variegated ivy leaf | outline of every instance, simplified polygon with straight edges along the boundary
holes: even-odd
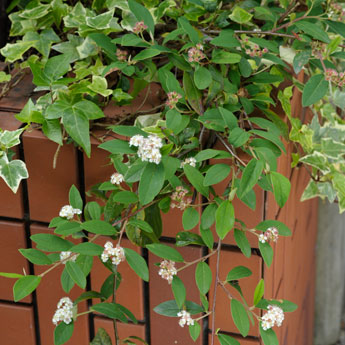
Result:
[[[3,130],[5,131],[0,132],[0,145],[3,150],[9,149],[10,148],[20,143],[20,136],[24,130],[25,129],[18,129],[14,131]]]
[[[315,151],[311,154],[305,156],[299,159],[300,162],[304,163],[316,168],[322,172],[324,174],[326,174],[330,172],[330,167],[329,169],[327,157],[323,154],[317,151]]]
[[[11,189],[15,193],[17,192],[20,183],[22,179],[28,178],[28,172],[26,166],[24,162],[20,160],[15,160],[9,161],[6,155],[3,155],[0,159],[0,177],[2,177],[5,182]]]
[[[314,180],[310,180],[309,183],[303,193],[301,197],[301,201],[303,201],[311,199],[317,197],[321,197],[319,198],[324,199],[327,197],[330,203],[333,203],[337,195],[335,190],[330,182],[315,182]]]

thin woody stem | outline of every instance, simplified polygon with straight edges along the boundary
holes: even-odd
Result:
[[[212,330],[211,341],[211,345],[214,345],[215,337],[215,310],[216,304],[217,288],[219,280],[219,272],[220,260],[221,244],[221,240],[219,237],[218,243],[217,250],[216,248],[217,256],[216,273],[216,277],[215,282],[213,296],[212,315]]]
[[[177,270],[177,272],[179,272],[197,263],[201,261],[203,261],[217,253],[217,250],[213,251],[205,256],[202,257],[190,262],[187,262],[186,265],[185,265]]]
[[[211,314],[213,312],[210,311],[200,317],[196,319],[193,320],[196,322],[197,322],[205,318]]]
[[[229,152],[232,156],[236,158],[236,160],[237,160],[244,166],[248,165],[240,159],[227,144],[221,136],[217,133],[216,134],[217,138],[218,138]]]

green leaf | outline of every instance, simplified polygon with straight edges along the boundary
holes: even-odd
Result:
[[[186,230],[190,230],[194,228],[194,227],[198,225],[200,218],[199,212],[194,208],[193,207],[189,207],[185,209],[183,213],[182,220],[183,228]]]
[[[101,216],[101,208],[99,204],[97,202],[93,201],[86,204],[85,210],[84,212],[90,216],[92,220],[100,220]]]
[[[52,120],[47,120],[43,121],[42,128],[43,132],[47,137],[49,140],[53,141],[62,146],[63,145],[63,141],[61,127],[60,122],[57,118]]]
[[[159,193],[163,186],[165,178],[165,173],[164,168],[162,164],[148,163],[144,169],[140,179],[138,191],[139,196],[139,200],[142,205],[145,205],[152,201]]]
[[[216,64],[234,64],[239,63],[241,59],[241,55],[236,53],[232,53],[222,50],[213,50],[212,53],[212,62]]]
[[[240,24],[244,24],[249,22],[252,19],[253,15],[252,15],[241,7],[236,6],[233,10],[231,14],[229,16],[230,19],[235,22]]]
[[[272,264],[273,258],[273,250],[269,243],[263,243],[259,241],[259,248],[263,259],[267,266],[268,268]]]
[[[22,277],[17,280],[13,287],[13,291],[14,301],[17,302],[21,300],[35,290],[39,284],[41,280],[41,277],[32,275],[28,275],[23,277]]]
[[[90,344],[91,345],[112,345],[112,342],[110,337],[105,330],[106,329],[100,328],[98,328],[96,336],[95,336]]]
[[[216,46],[227,48],[235,48],[240,46],[240,44],[238,40],[234,37],[234,32],[235,31],[226,29],[227,30],[222,30],[217,37],[211,40],[210,43]]]
[[[39,265],[48,265],[52,264],[52,262],[48,256],[44,253],[36,249],[30,248],[26,249],[19,249],[19,252],[28,260],[34,264]]]
[[[80,110],[76,108],[71,107],[66,109],[62,116],[62,121],[67,133],[71,136],[73,140],[83,148],[87,156],[90,157],[91,149],[89,129],[89,120]]]
[[[197,31],[194,29],[186,18],[187,17],[181,17],[179,18],[178,19],[178,23],[179,27],[183,29],[183,31],[187,34],[194,45],[198,44],[200,41],[200,39]]]
[[[99,76],[93,75],[92,79],[92,83],[87,86],[87,88],[88,88],[97,94],[99,94],[103,96],[103,97],[107,97],[111,95],[114,92],[110,89],[108,89],[108,86],[107,79],[103,77]]]
[[[14,279],[23,277],[23,275],[21,274],[14,273],[0,272],[0,276],[8,278],[10,278]]]
[[[153,309],[157,314],[170,317],[176,317],[178,312],[180,312],[180,308],[177,305],[175,300],[171,300],[162,303],[157,306]],[[199,305],[195,303],[190,301],[186,301],[185,303],[186,311],[187,311],[192,315],[194,315],[203,312],[203,308]]]
[[[195,71],[194,76],[194,82],[197,88],[201,90],[208,88],[212,81],[212,76],[210,72],[207,68],[203,67],[200,67]]]
[[[57,225],[56,229],[54,232],[59,235],[67,236],[71,235],[80,231],[81,229],[80,223],[78,222],[70,221],[72,222],[66,221],[68,222],[63,222]]]
[[[311,56],[311,52],[306,50],[304,51],[299,52],[301,53],[296,54],[293,60],[293,67],[296,74],[297,74],[304,68],[302,67],[308,63]]]
[[[224,200],[220,205],[217,210],[215,215],[216,221],[216,231],[218,235],[223,240],[228,233],[233,227],[235,222],[235,219],[234,208],[232,204],[229,200]]]
[[[127,137],[131,137],[135,135],[138,135],[147,136],[147,133],[143,131],[139,128],[134,126],[116,125],[117,126],[110,126],[109,128],[114,132],[120,135],[126,136]]]
[[[282,82],[284,79],[282,76],[278,75],[271,74],[266,72],[262,72],[262,73],[256,75],[248,79],[248,82],[252,82],[260,84],[269,84],[278,82]]]
[[[208,197],[209,192],[209,188],[206,186],[204,186],[204,177],[197,169],[193,167],[188,164],[185,164],[183,168],[186,175],[191,184],[194,186],[197,191],[206,197]]]
[[[134,15],[139,23],[139,21],[144,21],[145,25],[147,25],[152,37],[153,37],[154,33],[154,25],[155,27],[154,21],[150,12],[143,6],[134,0],[128,0],[128,5],[130,10]]]
[[[103,118],[104,114],[102,110],[93,102],[87,100],[83,100],[73,104],[72,108],[76,109],[76,111],[78,111],[85,116],[90,120],[94,120],[96,119]]]
[[[204,209],[202,214],[201,217],[201,228],[206,229],[211,227],[215,221],[215,216],[217,209],[217,205],[215,204],[210,204]]]
[[[83,202],[79,192],[75,185],[72,185],[69,191],[69,202],[72,207],[77,209],[82,210],[83,208]]]
[[[53,57],[49,59],[45,65],[43,73],[48,77],[51,82],[55,81],[60,77],[67,73],[69,71],[70,67],[69,60],[66,56],[67,55],[61,54],[63,55],[58,55]]]
[[[129,221],[128,224],[131,225],[135,226],[148,233],[153,233],[153,230],[151,226],[145,221],[138,219],[133,219]]]
[[[179,309],[182,309],[186,299],[186,290],[184,285],[182,281],[179,277],[175,275],[173,278],[172,283],[172,289],[176,303]]]
[[[16,193],[19,187],[21,180],[29,177],[28,172],[26,166],[24,162],[20,160],[13,160],[9,162],[6,156],[0,158],[0,176],[14,193]]]
[[[239,147],[243,145],[248,141],[250,137],[250,133],[246,131],[241,128],[237,127],[236,127],[231,130],[230,131],[228,139],[229,143],[233,145],[235,147]]]
[[[214,240],[212,232],[209,228],[203,229],[204,228],[200,228],[200,232],[202,239],[207,247],[210,249],[214,248],[213,247]]]
[[[200,116],[203,112],[201,97],[201,93],[200,92],[195,85],[193,80],[188,72],[184,72],[183,77],[183,88],[186,94],[186,98],[188,102],[195,111],[196,111]]]
[[[6,57],[6,61],[11,62],[13,62],[22,58],[22,55],[36,43],[35,41],[17,41],[16,43],[12,44],[13,43],[8,43],[1,49],[0,50],[1,55],[5,57]]]
[[[113,140],[107,141],[99,145],[98,147],[103,149],[113,154],[133,154],[137,152],[134,148],[130,147],[128,142],[123,140],[115,139]]]
[[[170,109],[166,114],[166,121],[167,127],[173,131],[176,135],[180,133],[181,131],[185,129],[191,119],[187,116],[183,116],[175,109]]]
[[[252,271],[246,267],[244,266],[237,266],[231,270],[228,274],[226,280],[228,281],[237,280],[239,279],[248,277],[252,275]]]
[[[262,298],[264,294],[264,281],[262,278],[257,285],[255,289],[253,301],[253,305],[256,305]]]
[[[44,251],[55,252],[64,251],[68,251],[74,244],[71,242],[67,240],[63,239],[58,236],[51,234],[47,234],[39,233],[41,234],[37,234],[31,235],[30,239],[37,244],[37,248]]]
[[[79,253],[84,255],[97,256],[101,255],[103,252],[104,248],[101,246],[94,243],[84,242],[86,243],[81,243],[74,246],[70,248],[70,251],[74,253]]]
[[[218,338],[221,345],[240,345],[240,343],[235,339],[227,335],[218,333]]]
[[[128,248],[124,248],[125,253],[126,257],[126,261],[127,261],[129,265],[137,275],[145,281],[149,281],[149,272],[146,261],[143,258],[143,257],[133,250]]]
[[[72,261],[67,261],[66,264],[66,268],[68,273],[72,279],[77,285],[83,289],[85,289],[86,285],[86,279],[84,273],[77,263],[76,263]]]
[[[68,273],[67,268],[65,267],[62,273],[60,278],[61,286],[66,293],[69,293],[74,286],[75,284],[74,282]]]
[[[249,334],[250,324],[247,313],[245,308],[240,302],[233,298],[231,301],[231,312],[233,320],[237,328],[243,337],[245,337]]]
[[[110,318],[120,320],[126,323],[128,323],[126,316],[124,315],[122,311],[118,306],[117,304],[113,303],[101,303],[91,306],[91,308],[89,308],[105,315]]]
[[[205,176],[204,183],[205,186],[208,186],[216,184],[224,180],[229,174],[231,170],[230,166],[226,164],[215,164],[217,165],[212,165],[210,169],[207,172]]]
[[[200,334],[201,328],[200,324],[198,322],[194,322],[194,324],[193,325],[189,325],[189,331],[190,335],[194,342],[197,340]]]
[[[306,107],[316,103],[317,102],[324,97],[328,90],[328,82],[324,79],[324,75],[322,74],[316,74],[318,75],[313,75],[308,81],[304,87],[302,97],[302,103],[303,107]]]
[[[279,345],[279,342],[277,337],[275,333],[272,328],[265,331],[262,328],[260,324],[260,335],[264,344],[265,345]]]
[[[138,197],[134,192],[126,191],[121,191],[117,193],[116,194],[113,199],[113,200],[120,203],[127,204],[135,203],[138,201]]]
[[[288,178],[276,172],[271,171],[270,174],[271,179],[273,187],[274,196],[276,201],[279,206],[279,207],[283,207],[286,202],[288,199],[291,187],[291,184]]]
[[[90,232],[93,233],[101,235],[115,235],[117,232],[115,228],[110,224],[104,221],[100,220],[91,220],[85,222],[81,224],[81,228]]]
[[[280,236],[291,236],[291,231],[288,226],[281,222],[276,220],[267,220],[260,222],[255,228],[258,230],[265,231],[270,227],[274,227],[278,229],[278,232]]]
[[[54,333],[54,345],[61,345],[65,343],[72,337],[74,328],[74,322],[67,324],[63,322],[62,322],[55,328]]]
[[[146,248],[155,255],[164,259],[170,260],[176,262],[184,262],[184,260],[181,254],[175,249],[166,245],[159,243],[153,243],[155,244],[150,244],[146,245]]]
[[[251,255],[251,247],[247,238],[246,235],[245,231],[242,231],[238,229],[234,229],[234,237],[237,245],[245,256],[249,258]]]
[[[176,245],[177,247],[181,247],[186,246],[192,244],[196,244],[202,246],[206,245],[205,244],[201,237],[199,235],[189,231],[181,231],[183,232],[179,232],[176,236]]]
[[[326,43],[330,43],[330,40],[328,35],[326,31],[318,25],[307,21],[306,20],[302,20],[295,23],[295,24],[298,28],[300,30],[311,36],[314,39],[322,41]]]
[[[252,190],[258,181],[260,177],[264,167],[264,163],[261,161],[254,159],[252,159],[248,164],[243,171],[243,172],[240,184],[239,193],[240,197],[242,197],[247,194],[250,190]]]
[[[197,286],[201,294],[206,295],[210,289],[210,288],[212,281],[212,272],[209,266],[206,262],[199,262],[196,268],[195,274],[195,278]]]
[[[148,48],[144,50],[143,50],[133,57],[135,58],[131,59],[134,61],[141,61],[147,59],[151,59],[151,58],[161,54],[161,51],[157,49],[153,48]]]

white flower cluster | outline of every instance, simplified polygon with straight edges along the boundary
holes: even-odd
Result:
[[[128,145],[138,147],[137,155],[138,154],[142,161],[150,161],[148,162],[159,164],[161,160],[161,154],[159,149],[163,146],[162,139],[155,135],[151,135],[146,138],[141,135],[134,135],[130,140]]]
[[[175,267],[175,262],[173,261],[163,260],[160,265],[160,269],[158,273],[163,279],[167,280],[170,285],[172,281],[173,280],[173,276],[177,274],[177,271]]]
[[[111,175],[110,182],[115,185],[118,185],[124,181],[124,176],[122,174],[118,173],[115,173]]]
[[[123,261],[125,260],[125,253],[123,248],[117,245],[114,249],[112,242],[107,241],[104,246],[104,250],[101,256],[101,260],[106,263],[110,258],[111,260],[113,265],[118,265]]]
[[[184,310],[181,310],[177,315],[179,318],[180,316],[179,325],[182,327],[187,324],[188,326],[190,325],[194,325],[194,321],[191,317],[190,313]]]
[[[58,322],[62,321],[67,324],[71,323],[73,318],[73,303],[69,297],[64,297],[62,298],[61,298],[57,305],[57,309],[54,314],[52,321],[54,325],[58,325]]]
[[[184,165],[188,164],[192,166],[193,167],[197,166],[196,165],[196,159],[193,157],[188,157],[190,158],[186,158],[183,162],[182,161],[180,166],[182,169]]]
[[[176,191],[172,193],[171,198],[172,204],[171,202],[171,207],[173,208],[177,208],[183,210],[192,203],[192,198],[188,197],[186,197],[186,195],[188,192],[189,191],[181,186],[177,186],[179,187],[176,187]]]
[[[279,232],[278,232],[277,228],[273,227],[269,227],[264,233],[259,235],[259,240],[261,243],[265,243],[270,240],[274,241],[272,242],[277,242],[279,236]]]
[[[70,205],[66,205],[61,208],[59,215],[61,217],[67,218],[68,220],[73,219],[75,214],[79,215],[80,214],[83,212],[79,209],[75,209]]]
[[[67,261],[71,261],[75,262],[77,257],[77,255],[73,255],[72,257],[72,252],[68,251],[62,251],[60,254],[60,261],[64,264],[66,264]]]
[[[283,310],[279,307],[275,305],[270,305],[269,304],[267,313],[262,316],[261,321],[261,325],[263,329],[263,330],[267,330],[271,328],[276,325],[280,327],[284,319],[284,315]]]

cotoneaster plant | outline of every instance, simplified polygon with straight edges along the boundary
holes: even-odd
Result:
[[[296,305],[289,301],[266,298],[263,280],[258,281],[252,301],[243,299],[240,281],[253,274],[246,266],[239,266],[229,271],[225,279],[219,275],[222,242],[231,232],[244,256],[252,255],[248,236],[256,238],[261,255],[268,267],[273,259],[272,243],[291,233],[287,226],[276,220],[266,220],[249,229],[243,220],[237,218],[233,203],[235,196],[252,209],[256,208],[255,186],[273,194],[278,205],[284,207],[291,188],[289,179],[277,171],[277,159],[287,151],[281,139],[294,141],[293,166],[304,166],[310,171],[311,179],[302,199],[319,196],[338,201],[342,212],[345,206],[344,171],[343,65],[345,28],[343,6],[329,1],[222,1],[204,0],[180,1],[118,0],[70,1],[55,0],[51,1],[13,1],[9,8],[12,41],[0,50],[7,63],[7,70],[0,75],[4,84],[1,96],[5,96],[16,81],[11,75],[32,72],[35,91],[44,92],[34,101],[30,100],[16,117],[27,128],[40,128],[46,136],[57,144],[55,160],[61,146],[70,141],[91,155],[90,133],[96,126],[107,125],[112,134],[124,137],[102,142],[99,147],[109,152],[114,171],[109,180],[94,186],[90,192],[100,200],[84,204],[76,186],[71,187],[69,195],[70,204],[62,207],[59,215],[50,222],[52,233],[31,235],[36,248],[22,249],[21,253],[33,264],[50,266],[38,276],[7,273],[0,274],[17,280],[14,286],[14,299],[18,301],[30,294],[53,269],[64,264],[61,283],[67,295],[75,284],[84,289],[94,260],[100,260],[110,271],[100,291],[86,291],[75,300],[63,295],[52,318],[56,327],[54,337],[56,345],[64,344],[73,334],[74,324],[85,314],[95,311],[113,319],[117,344],[144,341],[134,337],[119,340],[115,322],[138,322],[130,310],[116,302],[116,290],[122,286],[118,267],[128,264],[144,282],[150,278],[146,260],[134,250],[123,247],[121,241],[124,236],[162,259],[156,269],[164,287],[171,286],[173,299],[154,307],[157,313],[175,318],[181,327],[188,327],[193,341],[199,337],[203,319],[213,315],[217,301],[207,301],[211,284],[225,291],[229,299],[232,320],[244,338],[248,335],[251,322],[258,324],[264,345],[277,345],[278,341],[273,328],[283,326],[284,312],[295,311]],[[0,175],[14,192],[27,173],[24,163],[13,159],[9,149],[18,143],[22,130],[1,132]],[[180,209],[183,227],[176,237],[176,246],[170,247],[160,242],[162,231],[161,212],[166,213],[172,208]],[[179,276],[179,271],[195,265],[195,278],[201,301],[186,301],[186,288]],[[144,91],[144,100],[135,111],[114,120],[105,119],[103,110],[109,105],[122,106],[132,103]],[[208,248],[208,255],[188,263],[176,248],[191,244]],[[312,122],[304,114],[291,114],[290,102],[293,87],[303,91],[303,111],[314,113]],[[240,344],[234,338],[221,332],[212,317],[211,345],[217,338],[221,344]],[[161,90],[158,103],[148,111],[141,109],[157,84]],[[91,344],[111,344],[109,336],[101,328]],[[78,313],[78,303],[91,298],[93,302],[88,312]],[[229,181],[223,193],[217,195],[214,186],[225,180]],[[289,122],[288,124],[275,113],[278,106],[282,106]],[[217,258],[216,270],[212,271],[206,260],[212,256]],[[84,242],[74,245],[71,238],[82,238]],[[104,246],[93,243],[101,236]],[[189,231],[198,226],[199,233]],[[305,76],[302,82],[296,76]]]

